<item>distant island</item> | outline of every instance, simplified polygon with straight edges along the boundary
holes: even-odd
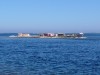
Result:
[[[11,37],[24,38],[87,38],[83,36],[85,35],[82,33],[66,33],[68,34],[62,33],[43,33],[35,35],[31,35],[28,33],[18,33],[18,35],[16,36],[14,35],[8,36]]]

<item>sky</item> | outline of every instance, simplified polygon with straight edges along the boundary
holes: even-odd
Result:
[[[33,33],[50,32],[62,32],[66,33],[79,32],[85,32],[83,33],[93,32],[100,33],[100,0],[0,0],[0,33],[17,33],[21,32],[26,33]]]

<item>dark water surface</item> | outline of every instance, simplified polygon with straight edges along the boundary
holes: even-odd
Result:
[[[87,34],[85,35],[89,37],[86,39],[46,39],[28,38],[9,38],[8,35],[10,34],[1,34],[0,39],[0,75],[100,75],[100,34]],[[6,35],[8,36],[5,36]]]

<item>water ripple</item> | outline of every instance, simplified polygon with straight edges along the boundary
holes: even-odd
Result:
[[[95,40],[91,40],[87,39],[86,40],[76,39],[42,39],[24,38],[1,38],[0,41],[0,75],[99,75],[100,73],[100,50],[99,52],[100,46],[100,41]]]

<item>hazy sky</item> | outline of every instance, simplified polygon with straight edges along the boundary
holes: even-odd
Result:
[[[1,33],[6,32],[36,32],[34,33],[39,32],[100,32],[100,0],[0,0],[0,31]]]

